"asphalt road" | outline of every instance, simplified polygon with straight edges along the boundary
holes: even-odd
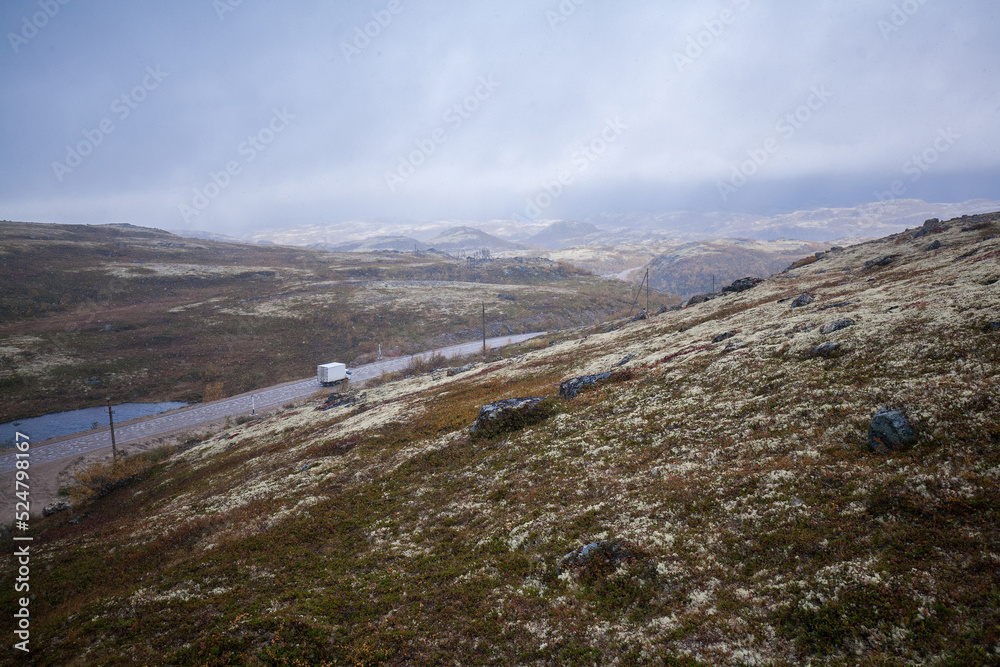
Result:
[[[249,415],[252,409],[267,409],[310,396],[323,388],[314,376],[308,379],[276,386],[247,394],[206,404],[201,404],[117,426],[115,430],[117,445],[166,434],[181,429],[188,429],[230,417]],[[30,462],[34,465],[70,458],[111,445],[110,431],[106,430],[43,443],[31,443]],[[384,372],[392,372],[405,369],[414,358],[428,358],[435,354],[450,358],[474,353],[482,349],[482,340],[448,347],[416,355],[385,360],[351,369],[351,382],[357,382],[378,377]],[[531,339],[547,332],[488,338],[487,343],[490,348],[497,348]],[[15,471],[16,450],[0,455],[0,474]]]

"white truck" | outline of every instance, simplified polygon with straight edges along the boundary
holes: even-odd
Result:
[[[347,382],[351,372],[347,370],[345,364],[335,362],[326,364],[319,365],[317,369],[317,377],[320,383],[324,386],[330,386],[341,383]]]

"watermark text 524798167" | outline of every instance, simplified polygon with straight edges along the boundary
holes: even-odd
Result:
[[[28,435],[17,432],[15,436],[16,457],[15,488],[16,501],[15,512],[15,533],[13,539],[15,546],[14,557],[15,561],[14,591],[21,596],[16,598],[16,608],[14,613],[15,625],[14,633],[19,640],[14,645],[14,649],[29,652],[30,629],[31,616],[30,611],[30,542],[32,538],[27,535],[30,513],[29,489],[30,444]]]

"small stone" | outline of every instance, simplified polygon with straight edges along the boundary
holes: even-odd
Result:
[[[996,322],[992,322],[986,325],[985,329],[989,332],[996,331],[1000,330],[1000,321]]]
[[[605,373],[578,377],[562,382],[559,389],[559,395],[565,398],[570,399],[574,398],[584,387],[595,385],[611,376],[610,372]]]
[[[825,335],[854,326],[855,322],[849,318],[842,318],[829,323],[822,327],[820,333]]]
[[[806,306],[812,303],[816,299],[812,294],[804,293],[793,301],[790,307],[792,309]]]
[[[628,543],[622,540],[615,539],[592,542],[565,555],[557,565],[560,572],[585,568],[589,565],[596,564],[612,569],[624,562],[637,560],[638,555]]]
[[[820,357],[830,359],[841,355],[841,350],[840,344],[836,342],[828,342],[823,344],[822,344],[814,349],[811,354],[812,357]]]
[[[912,426],[902,410],[891,410],[883,408],[878,411],[872,419],[869,434],[869,443],[873,451],[884,454],[905,449],[917,443],[917,436]]]
[[[629,354],[614,365],[617,367],[623,366],[636,356],[635,354]]]
[[[738,340],[731,340],[723,350],[723,354],[742,349],[746,347],[746,343]]]
[[[925,221],[923,225],[925,227],[934,227],[940,224],[940,220],[937,218],[932,218]]]
[[[936,240],[924,249],[926,251],[932,251],[940,248],[944,245],[938,240]]]
[[[736,335],[736,331],[731,331],[720,334],[713,338],[712,343],[719,343],[724,341],[730,338],[732,338]]]

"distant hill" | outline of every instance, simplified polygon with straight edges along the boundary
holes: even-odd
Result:
[[[471,227],[461,226],[447,229],[425,243],[428,247],[447,252],[453,255],[459,255],[470,254],[485,248],[491,251],[514,250],[528,249],[526,245],[508,241]]]
[[[529,244],[539,246],[551,250],[556,250],[578,245],[583,245],[593,241],[602,234],[602,230],[591,223],[572,221],[558,221],[551,224],[540,232],[527,239]]]
[[[430,248],[426,244],[407,236],[374,236],[369,238],[335,246],[330,246],[326,244],[316,244],[309,246],[339,252],[361,252],[394,251],[405,252],[424,251]]]
[[[166,230],[171,234],[184,238],[208,240],[223,242],[238,243],[246,243],[246,241],[235,237],[206,231],[196,230]]]
[[[792,263],[816,252],[827,250],[830,245],[796,241],[772,242],[760,242],[747,239],[724,240],[688,243],[653,258],[649,263],[651,288],[685,297],[695,294],[713,291],[713,275],[715,289],[719,289],[737,279],[749,276],[765,278],[782,270]],[[638,273],[633,278],[640,279]]]

